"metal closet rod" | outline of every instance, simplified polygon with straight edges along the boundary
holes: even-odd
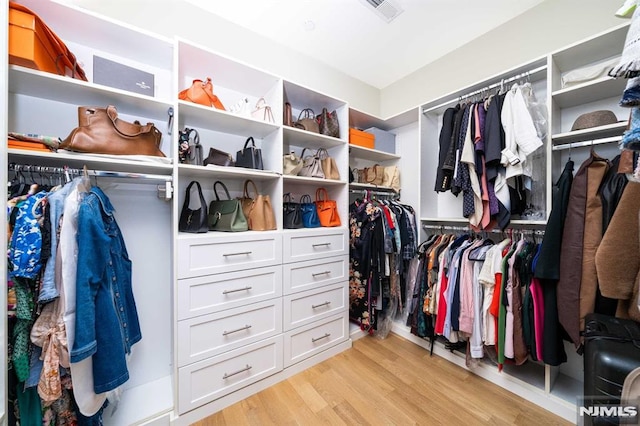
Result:
[[[130,178],[146,180],[151,180],[168,182],[172,182],[172,176],[168,175],[148,174],[103,170],[81,169],[70,168],[67,166],[60,167],[44,166],[31,165],[25,164],[11,163],[9,166],[9,171],[19,172],[52,174],[69,175],[81,175],[85,173],[89,176],[117,178]]]
[[[517,80],[524,77],[532,75],[545,70],[548,66],[543,65],[528,71],[523,72],[513,76],[506,79],[502,79],[498,82],[492,84],[472,92],[462,95],[461,95],[435,106],[423,109],[423,114],[426,114],[430,112],[441,108],[456,102],[460,101],[461,99],[470,97],[476,95],[503,85]]]
[[[524,234],[539,235],[544,235],[546,230],[540,230],[517,228],[507,228],[504,230],[499,229],[485,230],[474,231],[466,226],[447,225],[427,224],[423,224],[422,227],[424,229],[446,230],[465,231],[479,233],[507,233],[511,232]]]
[[[565,150],[579,147],[590,146],[605,144],[616,142],[620,142],[622,140],[622,136],[613,136],[615,137],[604,138],[592,140],[564,144],[554,145],[552,148],[553,151]]]
[[[400,198],[400,194],[395,192],[396,191],[389,190],[391,191],[381,191],[362,189],[349,189],[349,193],[360,194],[365,196],[367,195],[371,195],[382,196],[387,197]]]

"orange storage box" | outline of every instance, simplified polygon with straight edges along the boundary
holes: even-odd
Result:
[[[355,145],[371,149],[374,149],[375,143],[375,136],[376,135],[352,128],[349,128],[349,143]]]
[[[9,63],[56,74],[61,74],[56,66],[56,59],[52,55],[55,50],[51,45],[46,35],[46,31],[39,20],[31,14],[22,11],[9,8]]]

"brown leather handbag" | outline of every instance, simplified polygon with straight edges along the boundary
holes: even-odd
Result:
[[[152,122],[142,126],[139,122],[130,123],[118,118],[118,114],[115,106],[110,105],[105,108],[84,106],[78,107],[78,125],[60,145],[60,149],[86,153],[125,155],[144,155],[166,157],[160,149],[162,134]]]
[[[243,195],[240,199],[243,212],[248,221],[249,230],[259,231],[276,230],[276,224],[275,215],[269,195],[263,195],[259,193],[255,184],[252,180],[245,180]],[[254,196],[249,194],[249,185],[253,187]]]
[[[364,168],[364,183],[366,183],[374,185],[379,186],[383,184],[384,176],[384,167],[378,164],[373,165],[375,166],[369,167]]]
[[[206,81],[198,80],[200,79],[193,80],[192,85],[188,88],[181,91],[178,96],[180,100],[185,100],[205,106],[210,107],[214,107],[222,110],[226,110],[224,106],[217,96],[213,92],[213,86],[210,77],[207,77]]]

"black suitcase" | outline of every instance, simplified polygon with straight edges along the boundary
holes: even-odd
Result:
[[[624,381],[629,372],[640,366],[640,324],[631,320],[622,319],[600,314],[593,313],[588,315],[585,320],[584,345],[584,400],[581,404],[586,407],[597,405],[619,405]],[[584,425],[603,425],[620,424],[621,417],[615,416],[579,415],[579,420],[584,420]]]

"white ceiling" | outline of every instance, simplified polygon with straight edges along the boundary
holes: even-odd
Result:
[[[384,21],[361,0],[187,0],[186,1],[295,50],[309,55],[379,89],[387,86],[522,13],[545,0],[391,0],[405,11],[389,24]],[[304,29],[310,19],[316,28],[311,31]]]

